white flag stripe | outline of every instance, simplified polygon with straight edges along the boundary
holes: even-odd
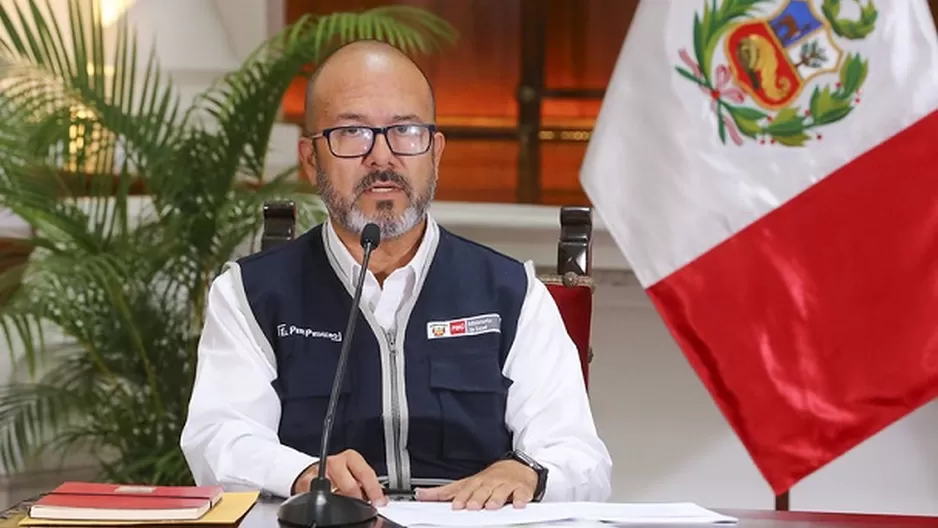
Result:
[[[644,287],[650,286],[691,261],[873,147],[938,108],[938,44],[930,12],[924,0],[876,1],[878,15],[873,33],[864,39],[848,40],[823,31],[818,35],[830,35],[845,57],[859,54],[869,65],[856,108],[843,120],[812,130],[823,135],[822,139],[809,141],[802,147],[783,147],[748,139],[738,146],[728,134],[726,145],[720,142],[711,96],[675,70],[676,65],[691,70],[694,62],[693,19],[711,0],[644,0],[638,8],[626,42],[616,64],[581,171],[581,184]],[[807,109],[815,86],[835,88],[840,73],[832,72],[810,79],[796,102],[800,111]],[[715,81],[727,80],[718,69],[728,63],[722,42],[714,50],[711,75]],[[781,0],[760,5],[753,17],[769,17],[788,3]],[[855,20],[860,14],[855,2],[842,2],[840,17]],[[811,0],[814,11],[821,18],[821,0]],[[759,107],[748,96],[741,106]],[[716,88],[728,91],[734,88],[728,83]]]

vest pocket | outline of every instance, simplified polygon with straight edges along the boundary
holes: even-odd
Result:
[[[442,458],[447,459],[471,460],[486,463],[493,462],[510,448],[510,437],[505,425],[505,413],[507,393],[512,381],[503,376],[495,353],[482,350],[445,350],[430,355],[430,388],[438,398],[441,412],[442,444]]]
[[[282,443],[314,456],[318,456],[321,439],[323,423],[331,394],[336,365],[334,364],[297,365],[291,366],[272,383],[281,399],[281,416],[279,434]],[[334,451],[342,447],[345,442],[343,424],[345,401],[350,391],[349,373],[346,369],[346,378],[340,389],[332,435],[330,443]]]

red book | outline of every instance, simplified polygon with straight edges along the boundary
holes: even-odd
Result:
[[[201,517],[222,499],[223,489],[219,486],[194,487],[125,485],[81,482],[66,482],[38,501],[30,508],[29,516],[36,519],[122,521],[194,520]]]

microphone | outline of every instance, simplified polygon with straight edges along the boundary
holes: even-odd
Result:
[[[318,474],[311,482],[309,491],[294,495],[283,502],[278,511],[278,519],[282,525],[298,528],[306,528],[330,526],[344,526],[364,523],[376,517],[378,512],[374,506],[360,499],[333,494],[332,485],[326,475],[329,441],[333,427],[336,407],[354,332],[363,285],[372,251],[379,246],[381,234],[379,227],[373,223],[367,223],[361,233],[360,243],[364,251],[361,268],[355,285],[352,305],[347,322],[331,393],[324,421],[321,441]]]

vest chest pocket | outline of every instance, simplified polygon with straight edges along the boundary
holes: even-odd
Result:
[[[505,424],[506,397],[512,381],[502,375],[496,350],[453,348],[435,351],[429,358],[429,387],[438,398],[442,416],[442,454],[444,458],[478,461],[485,463],[491,462],[504,454],[510,447],[510,437]]]
[[[295,358],[279,367],[279,376],[272,384],[280,398],[282,407],[279,433],[281,442],[296,449],[318,456],[322,432],[322,424],[327,410],[337,364],[337,354],[324,351],[320,353],[309,352]],[[345,402],[350,391],[349,369],[346,369],[346,378],[340,389],[340,396],[336,409],[336,418],[330,443],[337,448],[345,443],[344,432],[342,427]]]

